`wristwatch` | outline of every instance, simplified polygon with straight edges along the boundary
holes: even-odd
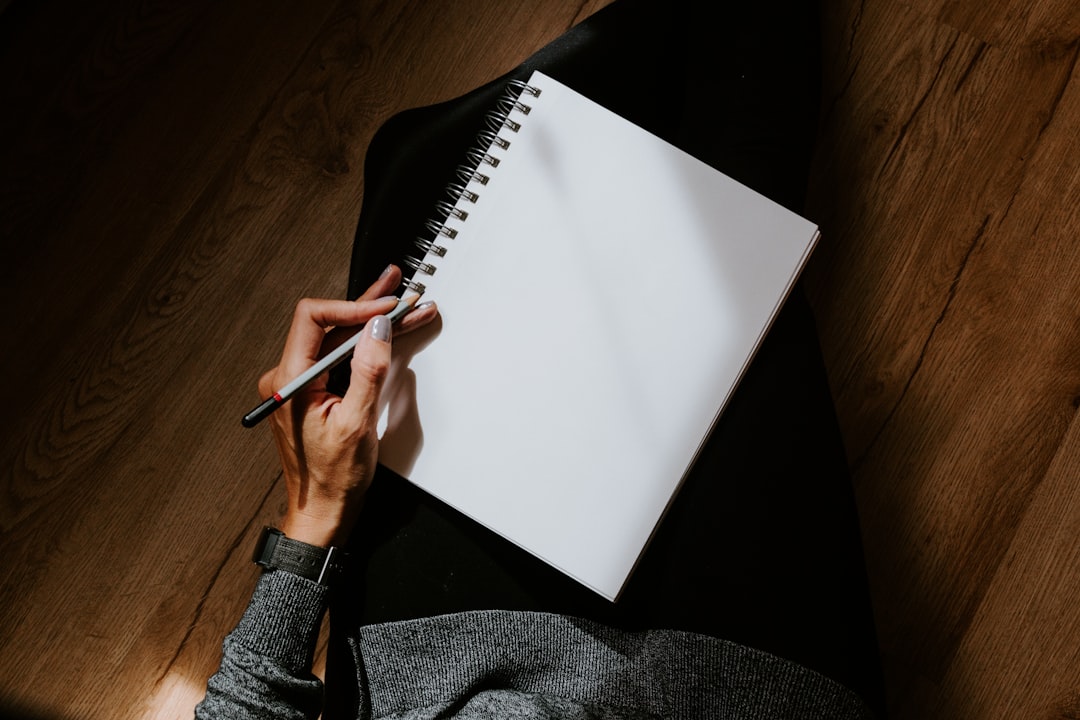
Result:
[[[330,586],[343,574],[348,558],[347,552],[337,547],[324,548],[288,538],[282,531],[272,527],[264,527],[253,554],[253,561],[265,569],[278,569],[292,573],[326,586]]]

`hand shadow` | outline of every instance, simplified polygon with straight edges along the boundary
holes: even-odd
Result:
[[[417,378],[410,365],[414,357],[425,349],[441,332],[443,326],[441,315],[428,324],[393,340],[393,355],[390,369],[381,394],[378,411],[385,424],[379,443],[379,460],[381,464],[389,465],[399,474],[407,478],[410,474],[423,447],[424,434],[417,401]]]

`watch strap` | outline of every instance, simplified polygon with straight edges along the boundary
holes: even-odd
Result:
[[[347,554],[340,548],[334,547],[324,548],[289,538],[276,528],[264,527],[253,556],[253,561],[264,568],[282,570],[295,574],[323,585],[330,585],[343,573],[347,560]]]

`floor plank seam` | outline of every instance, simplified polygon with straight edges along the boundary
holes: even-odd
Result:
[[[861,62],[861,54],[855,59],[855,38],[859,31],[861,26],[865,0],[861,0],[859,5],[850,24],[846,61],[843,66],[848,68],[848,72],[838,90],[830,97],[828,107],[822,115],[819,124],[819,131],[830,125],[833,112],[841,99],[848,91]]]
[[[1033,150],[1038,145],[1044,134],[1057,116],[1057,111],[1071,82],[1076,71],[1078,60],[1080,60],[1080,37],[1071,43],[1072,49],[1071,59],[1068,64],[1069,68],[1064,74],[1061,82],[1049,107],[1046,117],[1037,132],[1032,145]]]
[[[212,575],[201,596],[191,620],[174,654],[155,683],[155,687],[159,686],[169,674],[182,653],[201,618],[207,601],[225,567],[241,544],[248,535],[253,525],[262,513],[268,501],[277,489],[283,474],[279,471],[274,481],[270,485],[251,516],[230,544]]]
[[[974,251],[980,244],[986,232],[992,216],[988,214],[984,218],[968,247],[950,285],[946,299],[938,316],[927,335],[912,369],[907,378],[903,388],[871,440],[866,446],[861,455],[852,462],[852,475],[858,475],[862,465],[890,424],[893,417],[902,403],[921,368],[928,350],[954,299],[962,276]]]
[[[911,125],[919,114],[927,100],[937,85],[942,75],[943,70],[960,40],[960,35],[958,31],[954,36],[952,42],[939,62],[934,76],[924,92],[917,102],[909,117],[905,120],[881,165],[881,173],[885,172],[906,137]]]
[[[980,41],[968,65],[961,74],[956,83],[953,90],[953,95],[958,95],[989,46],[986,41]]]
[[[1030,166],[1044,135],[1058,114],[1058,108],[1076,71],[1077,65],[1080,60],[1080,37],[1070,45],[1073,49],[1068,72],[1064,73],[1064,77],[1051,102],[1046,117],[1040,126],[1031,142],[1025,150],[1022,157],[1023,161],[1019,173],[1019,179],[1016,185],[1016,191],[1010,195],[1001,219],[1002,224],[1008,217],[1015,201],[1026,181]]]

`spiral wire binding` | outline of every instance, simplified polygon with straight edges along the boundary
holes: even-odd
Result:
[[[491,177],[486,175],[464,165],[459,165],[455,172],[456,176],[464,183],[476,182],[482,185],[486,185]]]
[[[468,212],[464,211],[445,201],[440,201],[435,205],[445,219],[452,216],[459,220],[463,221],[467,219],[468,215]]]
[[[472,161],[478,166],[482,163],[486,164],[494,168],[498,166],[500,161],[497,157],[491,155],[484,151],[475,148],[470,150],[466,154],[467,158]]]
[[[522,96],[540,97],[541,89],[520,80],[511,80],[495,105],[495,109],[485,117],[486,129],[478,133],[476,145],[466,152],[467,162],[455,168],[455,177],[461,182],[452,182],[447,187],[447,193],[451,200],[435,203],[438,216],[426,220],[425,225],[432,237],[417,237],[413,243],[425,253],[421,258],[407,256],[403,263],[422,275],[433,276],[438,267],[426,261],[427,256],[445,257],[448,247],[437,242],[440,238],[455,239],[459,231],[447,224],[451,218],[464,222],[470,213],[457,207],[457,203],[462,200],[475,204],[481,197],[478,193],[468,188],[470,184],[487,185],[491,176],[479,171],[480,166],[498,167],[500,159],[487,152],[494,146],[506,151],[512,143],[499,135],[504,129],[517,134],[523,125],[509,117],[514,111],[527,116],[532,108],[521,100]],[[414,276],[402,281],[407,288],[421,294],[427,287]]]
[[[517,79],[508,80],[508,86],[517,89],[519,92],[519,98],[521,94],[527,94],[533,97],[539,97],[541,93],[541,89],[528,85],[525,81]]]
[[[451,227],[442,222],[432,219],[430,219],[425,222],[426,227],[437,235],[441,235],[450,239],[455,239],[458,233],[457,229]]]
[[[470,202],[475,203],[479,198],[478,194],[467,189],[465,185],[453,183],[448,186],[448,190],[452,195],[456,193],[457,197],[462,198]]]
[[[482,131],[478,137],[489,145],[495,145],[504,150],[509,149],[510,145],[509,141],[497,135],[495,131]],[[520,129],[520,124],[518,126]]]
[[[507,117],[502,116],[498,113],[492,112],[487,115],[485,121],[489,129],[495,133],[500,132],[503,127],[510,129],[513,133],[521,129],[521,124]],[[501,147],[505,148],[509,146],[509,141],[503,141],[507,143]]]
[[[446,248],[437,244],[434,241],[419,237],[414,240],[414,244],[424,251],[425,254],[432,254],[442,258],[446,253]]]

